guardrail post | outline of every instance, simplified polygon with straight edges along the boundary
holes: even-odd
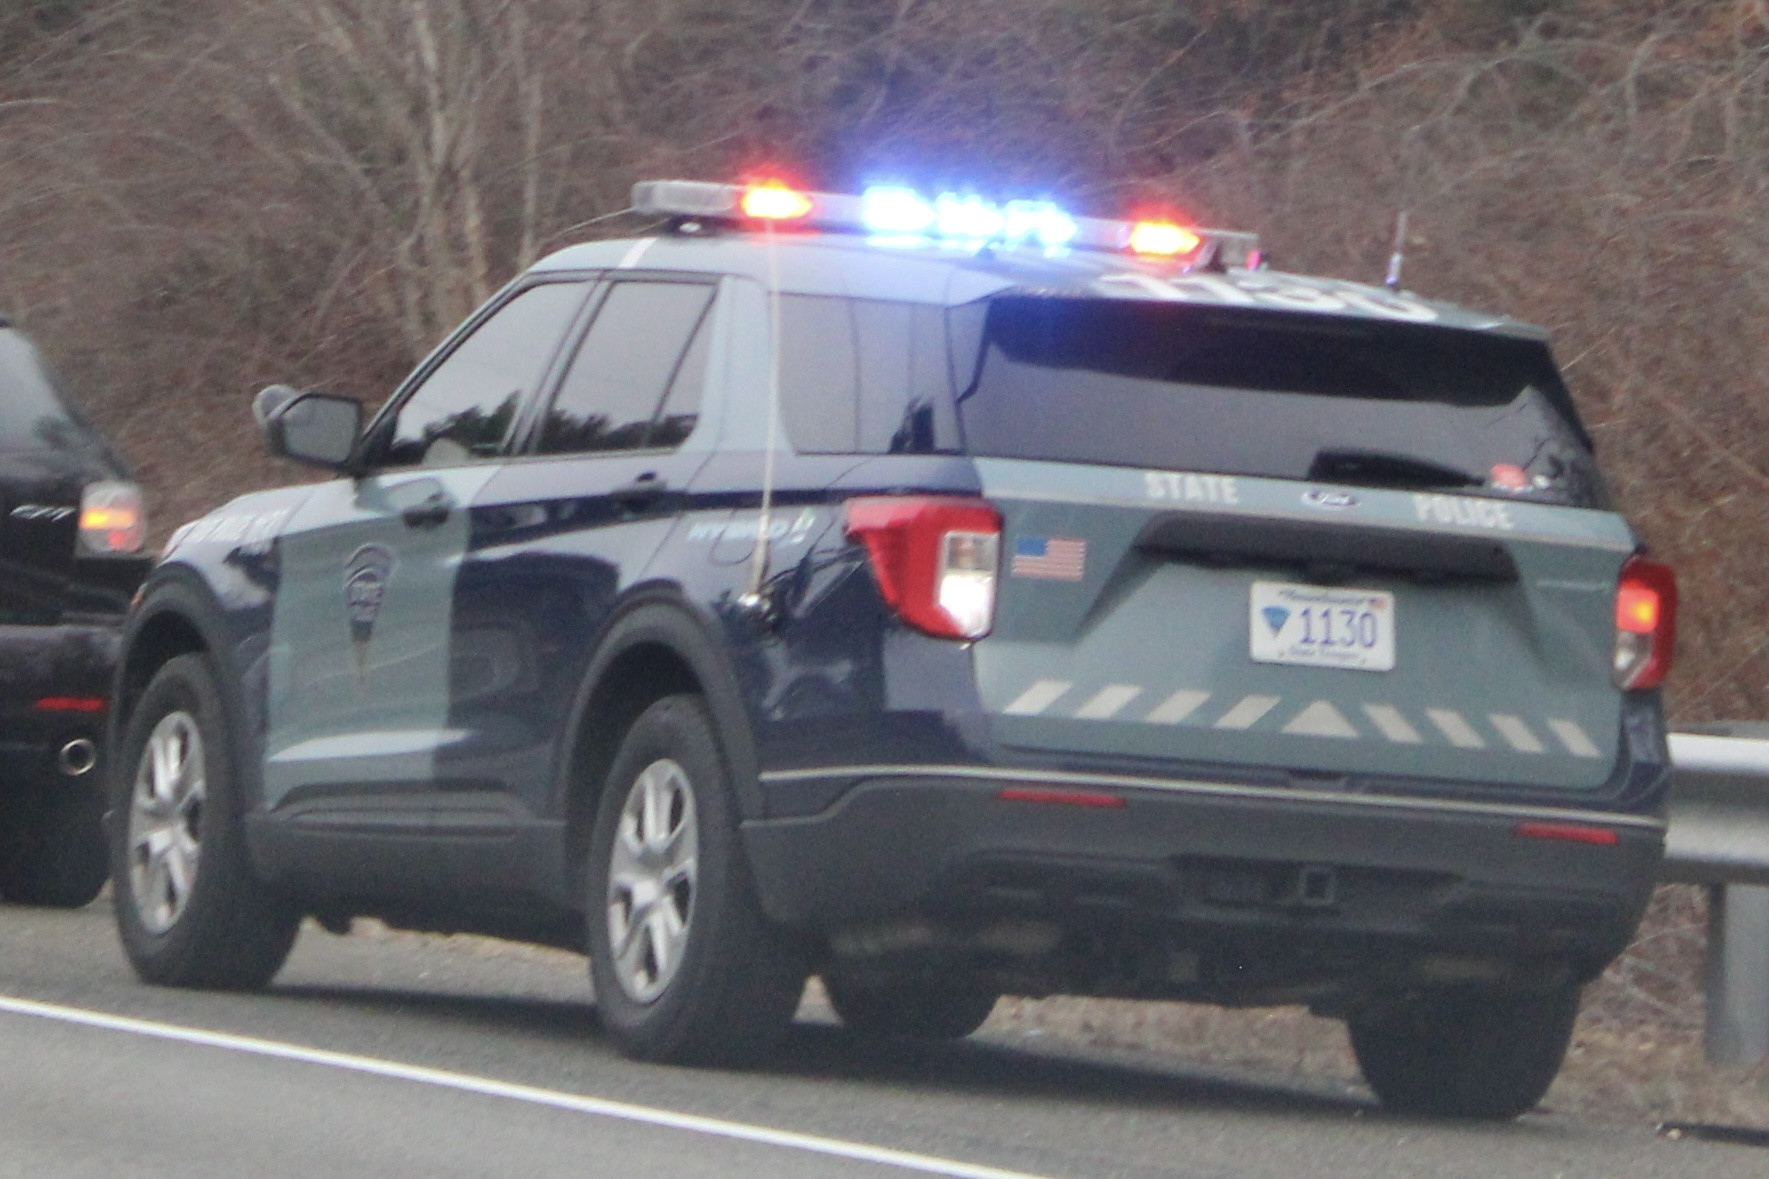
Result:
[[[1710,885],[1707,972],[1706,1054],[1709,1060],[1721,1064],[1751,1064],[1769,1056],[1769,887],[1757,885],[1722,885]]]

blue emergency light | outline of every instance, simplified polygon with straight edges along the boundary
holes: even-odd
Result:
[[[774,181],[743,185],[674,180],[643,181],[633,187],[633,211],[688,220],[790,225],[836,232],[858,232],[896,241],[921,239],[970,247],[1031,245],[1048,250],[1071,248],[1132,252],[1141,255],[1225,266],[1258,266],[1258,237],[1252,233],[1193,228],[1162,220],[1129,221],[1073,217],[1049,200],[1013,200],[998,204],[973,193],[942,192],[930,199],[908,186],[874,185],[859,195],[807,192]]]

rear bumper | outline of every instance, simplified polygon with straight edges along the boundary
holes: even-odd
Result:
[[[38,707],[45,700],[107,700],[119,650],[119,627],[83,624],[47,626],[0,625],[0,761],[7,769],[0,777],[0,791],[68,776],[58,766],[60,751],[72,741],[91,741],[95,751],[102,747],[107,712],[63,707]],[[95,766],[80,775],[96,782],[99,768]]]
[[[813,817],[754,821],[744,826],[746,846],[764,908],[778,921],[835,932],[913,917],[971,923],[1001,918],[1043,923],[1069,942],[1109,930],[1130,931],[1136,939],[1216,950],[1220,962],[1239,960],[1249,988],[1309,974],[1349,978],[1383,962],[1426,954],[1469,954],[1502,961],[1552,960],[1592,974],[1627,946],[1648,899],[1663,850],[1663,822],[1649,816],[1405,798],[963,768],[954,770],[851,771],[839,802]],[[835,786],[810,774],[792,774],[811,789]],[[1580,834],[1611,843],[1569,841]]]

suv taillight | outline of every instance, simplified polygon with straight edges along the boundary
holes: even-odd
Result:
[[[938,637],[972,640],[985,636],[992,627],[998,574],[1001,519],[999,512],[985,501],[972,497],[858,497],[846,503],[846,534],[865,546],[884,601],[903,621],[924,632]]]
[[[1674,645],[1677,591],[1674,573],[1669,566],[1633,555],[1621,566],[1616,595],[1616,636],[1613,667],[1614,683],[1624,690],[1642,690],[1657,687],[1670,670]]]
[[[146,524],[141,491],[135,484],[123,482],[100,482],[87,485],[83,491],[78,528],[78,551],[91,555],[122,555],[140,552],[145,542]]]

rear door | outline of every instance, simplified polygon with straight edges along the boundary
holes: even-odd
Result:
[[[66,604],[73,567],[82,487],[87,481],[114,477],[104,464],[87,427],[69,414],[57,395],[54,384],[34,346],[18,331],[0,326],[0,624],[40,624],[58,621]]]
[[[980,688],[1001,742],[1029,750],[1134,759],[1165,772],[1289,781],[1403,778],[1588,792],[1609,780],[1617,759],[1621,695],[1610,681],[1616,576],[1635,539],[1609,507],[1592,459],[1545,346],[1529,340],[1422,325],[1095,300],[1000,298],[991,307],[981,364],[959,403],[967,446],[976,455],[985,494],[1004,511],[1003,568],[995,631],[975,649]]]

